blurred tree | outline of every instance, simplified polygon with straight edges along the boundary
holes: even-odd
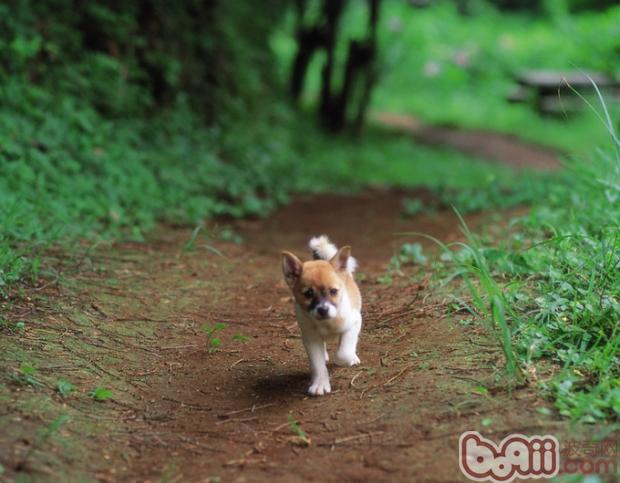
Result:
[[[30,83],[53,87],[60,93],[85,97],[102,113],[111,116],[146,113],[154,109],[168,107],[185,95],[192,99],[191,107],[212,122],[220,113],[247,108],[261,99],[261,94],[277,85],[269,43],[270,34],[283,16],[285,0],[270,0],[259,3],[209,0],[182,0],[175,2],[163,0],[139,0],[132,2],[113,0],[102,2],[83,0],[7,0],[2,7],[12,14],[0,16],[0,76],[26,76]]]
[[[345,8],[345,0],[324,0],[316,20],[307,26],[306,19],[310,5],[307,0],[298,0],[296,5],[297,21],[296,35],[297,43],[297,53],[294,60],[291,75],[291,92],[294,100],[298,100],[302,93],[309,65],[314,55],[320,51],[325,51],[325,59],[321,73],[321,87],[319,103],[319,115],[322,123],[328,130],[337,131],[349,126],[359,131],[364,120],[373,87],[378,77],[376,64],[377,42],[377,29],[380,0],[368,0],[368,23],[366,37],[362,39],[349,39],[346,59],[341,81],[336,83],[336,52],[339,35],[339,24]]]

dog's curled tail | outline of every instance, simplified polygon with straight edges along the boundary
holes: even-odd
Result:
[[[332,259],[336,254],[338,250],[334,244],[330,242],[329,238],[325,234],[320,236],[314,237],[309,241],[308,246],[311,251],[312,251],[312,255],[315,260],[324,260],[328,261]]]
[[[326,235],[322,235],[320,236],[314,237],[309,241],[308,245],[312,253],[313,258],[316,260],[323,260],[330,261],[338,252],[338,248],[332,243]],[[350,255],[346,260],[346,269],[349,273],[353,273],[357,267],[357,260]]]

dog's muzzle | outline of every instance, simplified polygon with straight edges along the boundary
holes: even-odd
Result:
[[[335,307],[331,302],[326,301],[324,302],[320,302],[314,309],[314,314],[316,318],[320,320],[327,319],[335,317],[337,312]]]

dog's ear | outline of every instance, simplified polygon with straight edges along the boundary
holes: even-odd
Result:
[[[351,252],[351,247],[347,245],[340,248],[334,257],[330,261],[336,270],[348,270],[348,262],[350,258]]]
[[[290,288],[293,288],[299,278],[300,278],[302,270],[302,262],[293,254],[287,251],[282,251],[282,271],[286,282]]]

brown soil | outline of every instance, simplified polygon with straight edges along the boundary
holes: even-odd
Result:
[[[419,268],[388,285],[376,282],[403,238],[395,233],[418,230],[448,242],[460,238],[456,218],[447,211],[407,220],[400,215],[402,193],[377,191],[349,197],[328,196],[300,199],[267,220],[239,222],[235,228],[245,241],[240,245],[198,239],[192,252],[182,250],[190,237],[189,230],[162,228],[148,244],[123,244],[98,251],[81,270],[49,297],[65,301],[58,307],[49,306],[25,317],[34,325],[23,336],[28,349],[48,351],[59,364],[40,362],[40,372],[55,371],[76,383],[76,395],[53,400],[73,416],[56,437],[37,448],[35,421],[22,421],[24,431],[8,436],[12,451],[3,463],[10,476],[20,471],[46,479],[91,477],[104,481],[212,481],[334,481],[454,481],[462,479],[457,464],[456,442],[462,430],[477,429],[498,438],[512,432],[535,432],[561,429],[565,423],[535,411],[546,404],[529,387],[509,389],[502,377],[502,355],[494,341],[487,339],[477,326],[460,324],[467,314],[446,315],[451,293],[431,288],[429,268]],[[307,397],[308,367],[292,311],[292,300],[279,271],[279,250],[285,248],[304,255],[308,236],[328,232],[338,244],[351,243],[361,265],[364,325],[360,347],[361,367],[331,369],[333,394],[318,398]],[[222,341],[218,351],[208,351],[202,325],[223,322],[227,327],[216,334]],[[90,403],[84,394],[97,384],[113,389],[111,401]],[[288,422],[289,416],[297,421],[310,440],[308,445],[298,438]],[[71,342],[72,333],[90,347],[81,354]],[[13,418],[28,417],[9,402]],[[234,340],[235,335],[249,338],[245,342]],[[470,219],[474,225],[487,219]],[[14,404],[23,394],[14,393]],[[433,246],[421,239],[427,250]]]

